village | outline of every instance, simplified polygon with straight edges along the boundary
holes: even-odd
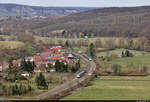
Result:
[[[28,61],[32,63],[34,62],[35,66],[33,71],[34,73],[38,73],[43,72],[41,73],[48,72],[54,72],[56,71],[54,67],[53,67],[49,70],[47,70],[47,69],[49,65],[54,66],[55,66],[56,61],[58,61],[64,63],[64,65],[76,63],[79,59],[72,55],[71,52],[70,52],[62,47],[63,46],[58,45],[52,46],[44,46],[43,44],[42,49],[44,50],[40,53],[35,54],[37,55],[32,56],[28,56],[24,58],[25,61],[28,62]],[[7,63],[0,62],[0,72],[2,72],[10,69],[9,66],[11,66]],[[12,60],[12,68],[15,67],[19,67],[21,66],[21,62],[23,59],[20,59],[16,60]],[[29,73],[24,71],[21,75],[24,76],[29,76]]]

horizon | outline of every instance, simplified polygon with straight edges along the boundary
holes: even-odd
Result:
[[[150,1],[144,0],[141,3],[141,0],[133,0],[135,1],[127,0],[121,0],[123,1],[115,0],[107,0],[103,1],[95,0],[82,0],[84,1],[76,0],[77,1],[69,0],[54,0],[56,1],[49,0],[45,0],[44,2],[41,0],[35,1],[37,0],[12,0],[14,1],[10,0],[0,0],[0,4],[11,4],[24,5],[33,6],[48,7],[130,7],[145,6],[150,6]]]
[[[137,7],[150,6],[150,5],[144,5],[130,6],[106,6],[102,7],[104,6],[99,7],[95,6],[46,6],[34,5],[26,4],[12,3],[0,3],[0,4],[9,5],[18,5],[27,6],[40,7],[61,7],[59,8],[64,7],[68,8],[67,7],[69,8],[70,7],[74,7],[77,8],[75,7],[88,8],[108,8],[119,7],[117,8],[121,7],[119,8],[124,7]]]

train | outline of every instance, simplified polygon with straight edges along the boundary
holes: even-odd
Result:
[[[80,78],[88,71],[85,70],[81,71],[78,75],[77,73],[76,78]]]
[[[85,54],[81,54],[90,61],[92,61],[92,58]]]

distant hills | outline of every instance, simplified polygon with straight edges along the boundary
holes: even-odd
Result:
[[[81,7],[48,7],[32,6],[23,5],[15,4],[0,4],[0,16],[29,16],[29,17],[33,16],[31,17],[36,16],[61,16],[68,15],[74,13],[76,13],[89,10],[93,9],[95,8]]]
[[[44,35],[52,35],[51,31],[52,32],[58,31],[57,32],[57,36],[59,31],[65,30],[66,31],[64,35],[67,36],[67,35],[72,36],[76,35],[77,37],[80,32],[84,33],[89,36],[118,36],[116,37],[125,36],[134,37],[150,35],[150,6],[143,6],[141,7],[119,7],[103,8],[99,8],[72,14],[60,17],[48,17],[44,19],[28,19],[30,20],[15,19],[1,20],[0,24],[2,29],[1,31],[7,33],[12,34],[20,34],[20,32],[25,32],[26,29],[27,31],[26,32],[31,32],[35,34]]]
[[[42,21],[38,23],[35,22],[34,25],[31,26],[32,30],[34,30],[40,32],[49,32],[53,30],[62,29],[64,29],[72,34],[76,33],[83,32],[87,33],[89,35],[93,34],[95,36],[127,36],[134,37],[146,35],[150,35],[150,6],[143,6],[141,7],[118,7],[104,8],[100,8],[83,12],[73,14],[57,19],[54,20],[50,19],[45,20],[47,21]]]

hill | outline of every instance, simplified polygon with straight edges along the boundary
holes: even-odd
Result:
[[[52,36],[55,31],[55,35],[60,36],[69,37],[80,36],[80,32],[82,32],[89,36],[118,36],[116,37],[125,36],[134,37],[145,36],[149,35],[150,29],[150,6],[143,6],[141,7],[120,7],[104,8],[100,8],[72,14],[60,17],[50,17],[43,19],[29,19],[31,20],[14,19],[4,20],[0,22],[1,27],[6,29],[2,30],[8,33],[5,34],[10,33],[17,34],[17,33],[29,31],[35,34]],[[66,31],[62,34],[62,30]]]
[[[141,7],[123,7],[119,8],[119,7],[108,8],[104,8],[96,9],[88,11],[72,14],[61,18],[53,19],[47,19],[44,21],[37,23],[33,23],[35,24],[31,25],[32,30],[40,32],[44,32],[47,33],[51,31],[60,29],[64,29],[72,34],[83,32],[87,33],[89,35],[93,34],[95,36],[129,36],[134,37],[141,36],[149,34],[150,30],[150,6],[145,6]]]
[[[92,9],[94,8],[90,8],[86,7],[88,8],[84,7],[86,8],[80,7],[48,7],[32,6],[23,5],[15,4],[0,4],[0,16],[27,16],[31,17],[34,16],[61,16],[68,15],[74,13],[80,12]]]

